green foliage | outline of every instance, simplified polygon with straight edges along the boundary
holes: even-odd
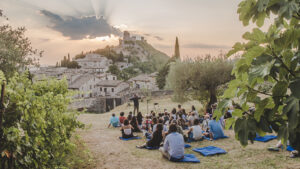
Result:
[[[0,152],[1,154],[0,163],[2,167],[7,168],[9,163],[14,168],[31,168],[63,168],[67,165],[65,160],[69,152],[70,152],[76,147],[70,140],[70,139],[76,128],[82,128],[84,125],[77,121],[77,113],[67,112],[67,108],[71,100],[66,80],[45,80],[32,83],[32,81],[28,79],[28,72],[21,74],[15,74],[7,84],[5,97],[4,101],[5,105],[4,113],[3,128],[1,128],[0,143]]]
[[[156,78],[156,82],[158,86],[158,88],[162,90],[166,85],[166,79],[168,75],[170,67],[170,63],[166,63],[168,64],[164,64],[166,65],[160,69]]]
[[[244,43],[236,43],[228,54],[230,56],[238,52],[242,53],[242,57],[237,61],[232,72],[236,79],[231,81],[228,88],[225,92],[223,98],[229,104],[219,104],[216,116],[220,117],[226,108],[232,104],[236,107],[233,124],[235,124],[235,131],[236,137],[245,147],[248,143],[248,139],[253,140],[255,132],[263,135],[267,132],[276,132],[278,136],[285,144],[288,139],[293,144],[294,148],[300,150],[300,142],[296,140],[300,135],[300,118],[299,103],[300,95],[299,91],[300,83],[300,53],[299,49],[300,41],[300,27],[299,23],[300,15],[300,0],[244,0],[239,5],[238,11],[240,18],[244,25],[248,25],[251,19],[259,27],[263,25],[265,19],[270,17],[272,12],[274,19],[273,24],[271,24],[267,32],[263,32],[258,28],[254,28],[251,32],[246,32],[242,37],[247,41]],[[243,114],[243,112],[248,112],[249,106],[255,106],[255,112]]]
[[[65,55],[62,61],[61,59],[60,65],[57,64],[56,66],[58,67],[58,66],[62,67],[73,68],[80,68],[79,64],[75,61],[76,60],[71,61],[70,56],[68,53],[68,59]]]
[[[14,28],[9,25],[0,25],[0,70],[4,73],[7,78],[10,78],[14,73],[23,69],[26,69],[27,66],[34,65],[38,65],[38,57],[36,56],[41,56],[43,52],[39,52],[31,47],[31,43],[28,38],[25,37],[24,34],[26,30],[24,27],[14,29]],[[2,11],[0,15],[0,21],[2,16],[2,15]]]
[[[228,82],[232,79],[231,74],[232,67],[233,65],[232,61],[228,60],[223,57],[219,57],[213,58],[209,56],[208,57],[201,59],[184,61],[182,62],[178,60],[171,64],[170,71],[167,80],[169,86],[174,90],[175,100],[180,101],[184,101],[191,98],[201,100],[201,98],[205,98],[209,106],[217,101],[218,88]]]

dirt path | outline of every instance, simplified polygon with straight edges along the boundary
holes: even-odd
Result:
[[[80,131],[80,134],[97,159],[97,168],[100,169],[153,169],[168,169],[185,168],[189,169],[196,168],[264,168],[300,168],[299,159],[291,159],[287,158],[288,152],[274,153],[269,152],[265,149],[269,146],[276,144],[276,140],[266,143],[259,143],[251,144],[245,148],[242,148],[239,143],[235,140],[233,131],[224,131],[231,138],[211,142],[207,141],[192,143],[192,147],[201,147],[211,145],[220,147],[226,150],[229,154],[210,157],[204,157],[194,152],[190,149],[186,149],[184,153],[191,154],[195,154],[200,159],[201,163],[196,164],[174,163],[168,161],[162,158],[160,153],[156,150],[144,150],[138,149],[134,146],[143,144],[146,140],[145,139],[129,141],[128,142],[119,140],[120,133],[119,129],[107,128],[108,123],[111,113],[107,113],[103,114],[82,114],[78,119],[89,126],[88,130]],[[159,100],[160,104],[164,104],[168,110],[177,105],[168,100]],[[131,108],[124,105],[115,109],[114,112],[124,111],[126,115]],[[193,103],[186,103],[183,108],[189,108]],[[142,112],[146,112],[146,106],[142,103]]]

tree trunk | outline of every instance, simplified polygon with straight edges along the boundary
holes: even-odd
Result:
[[[0,138],[2,135],[2,126],[3,128],[2,124],[3,120],[4,106],[4,96],[5,88],[5,84],[2,84],[1,89],[0,105],[0,133],[1,131],[0,135],[1,133]]]
[[[209,90],[210,98],[208,103],[206,107],[206,109],[211,109],[211,105],[217,102],[216,89],[215,87],[211,87]]]

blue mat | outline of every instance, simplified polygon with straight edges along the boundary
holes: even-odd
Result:
[[[185,144],[184,147],[186,148],[190,148],[192,146],[189,144]]]
[[[210,156],[220,154],[224,154],[228,153],[224,150],[220,148],[212,146],[208,146],[206,147],[198,148],[194,148],[193,151],[200,153],[204,156]]]
[[[258,137],[254,138],[254,141],[265,142],[267,142],[277,138],[277,136],[271,135],[266,135],[262,137],[260,136],[256,136]]]
[[[287,146],[286,150],[289,151],[294,151],[295,149],[293,147],[289,146]]]
[[[222,136],[224,137],[214,138],[213,140],[223,139],[226,138],[230,138],[227,136]],[[210,140],[210,137],[208,137],[204,136],[204,139]]]
[[[120,137],[118,138],[124,141],[134,140],[137,139],[141,139],[141,137],[137,137],[125,138]]]
[[[193,154],[184,154],[184,158],[181,160],[177,162],[195,163],[200,163],[200,160]]]

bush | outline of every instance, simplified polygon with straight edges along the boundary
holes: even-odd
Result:
[[[70,140],[75,129],[85,127],[77,119],[77,113],[67,113],[67,108],[71,100],[66,80],[46,80],[32,83],[32,81],[28,79],[28,73],[24,73],[22,74],[16,74],[12,77],[7,85],[4,100],[5,109],[2,109],[3,125],[0,129],[0,146],[1,158],[0,160],[1,168],[21,168],[25,169],[30,168],[61,168],[67,165],[65,160],[68,154],[76,147]],[[5,83],[3,76],[0,80],[0,85]]]

